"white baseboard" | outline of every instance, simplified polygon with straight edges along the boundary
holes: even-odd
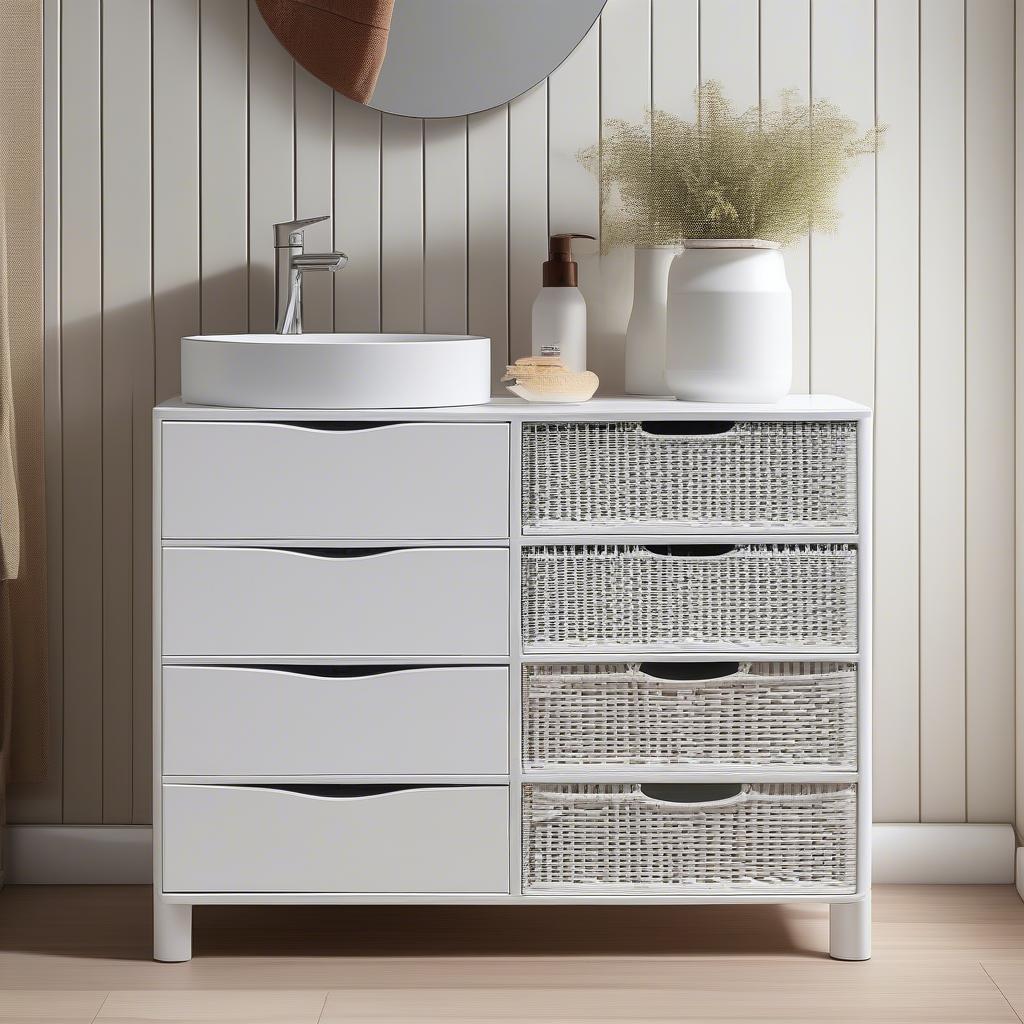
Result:
[[[1007,824],[970,824],[920,823],[894,824],[876,823],[873,828],[873,881],[879,883],[966,884],[1012,884],[1014,880],[1014,864],[1016,840],[1013,828]]]
[[[876,824],[873,829],[873,881],[880,883],[973,884],[1013,884],[1015,852],[1017,860],[1017,885],[1024,898],[1024,850],[1015,850],[1015,835],[1010,825],[909,823],[905,824]],[[150,884],[152,829],[148,826],[76,826],[8,825],[5,838],[6,880],[12,884]]]

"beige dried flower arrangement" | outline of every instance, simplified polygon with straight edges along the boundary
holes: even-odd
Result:
[[[840,217],[835,207],[837,189],[856,158],[876,151],[884,128],[876,127],[862,133],[854,121],[825,99],[801,104],[795,91],[782,92],[777,109],[754,107],[737,115],[716,81],[709,81],[696,91],[697,117],[695,123],[654,108],[640,125],[614,119],[605,122],[600,145],[580,151],[579,161],[600,179],[602,188],[602,248],[677,245],[687,238],[729,238],[762,239],[786,245],[812,230],[835,231]]]

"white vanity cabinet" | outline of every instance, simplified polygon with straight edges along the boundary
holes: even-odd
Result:
[[[691,903],[820,901],[831,904],[831,953],[839,959],[865,959],[870,952],[870,421],[868,409],[831,397],[792,396],[776,406],[717,406],[648,399],[598,399],[582,405],[532,405],[505,399],[462,409],[307,411],[224,409],[165,403],[154,412],[155,956],[164,961],[191,956],[191,906],[203,903]]]

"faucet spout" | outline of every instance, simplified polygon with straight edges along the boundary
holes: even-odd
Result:
[[[328,219],[323,217],[274,224],[275,238],[275,270],[276,274],[275,311],[276,333],[281,334],[302,334],[302,279],[304,274],[310,272],[337,272],[347,264],[348,256],[343,252],[320,253],[304,253],[304,227]]]
[[[304,254],[292,257],[292,267],[300,272],[309,272],[324,271],[333,273],[343,268],[348,262],[348,256],[342,252],[332,252],[334,253]]]

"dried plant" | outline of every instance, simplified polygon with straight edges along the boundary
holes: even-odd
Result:
[[[858,156],[875,152],[884,129],[876,127],[862,133],[854,121],[825,99],[802,104],[794,91],[782,92],[776,109],[755,106],[737,115],[715,81],[709,81],[696,91],[697,121],[691,122],[659,109],[650,110],[641,125],[613,119],[605,122],[600,145],[580,151],[579,160],[602,181],[602,247],[676,245],[688,238],[750,238],[788,244],[811,230],[835,231],[840,216],[835,207],[837,189]]]

